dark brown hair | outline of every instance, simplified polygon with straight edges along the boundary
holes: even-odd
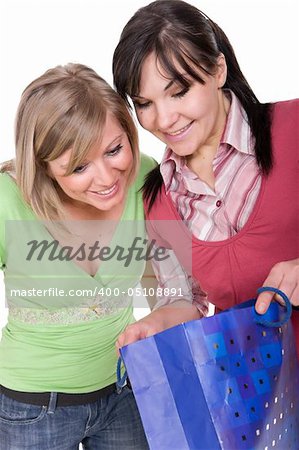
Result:
[[[245,78],[240,68],[233,49],[227,37],[220,27],[201,11],[195,7],[181,0],[157,0],[138,10],[124,27],[113,57],[113,65],[114,85],[121,96],[128,102],[128,98],[138,94],[141,72],[144,61],[149,54],[154,52],[162,68],[174,79],[184,86],[188,86],[189,82],[182,75],[177,68],[176,61],[187,74],[200,83],[205,83],[198,72],[194,70],[194,66],[212,76],[215,72],[218,58],[221,53],[225,56],[227,67],[227,78],[224,87],[231,90],[237,96],[247,115],[247,119],[255,140],[255,153],[257,162],[263,173],[268,173],[272,166],[271,136],[270,131],[271,120],[270,105],[260,103]],[[162,184],[162,179],[158,167],[148,175],[144,192],[145,196],[152,204]]]

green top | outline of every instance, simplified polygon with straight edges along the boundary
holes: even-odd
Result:
[[[145,176],[155,165],[153,159],[141,154],[141,167],[136,181],[129,189],[123,214],[109,241],[109,249],[115,253],[102,258],[96,274],[92,277],[78,265],[78,260],[89,257],[90,246],[72,248],[58,244],[48,230],[36,217],[32,211],[24,202],[17,186],[8,174],[0,174],[0,262],[4,275],[7,302],[9,309],[8,323],[3,329],[0,347],[0,384],[14,390],[33,392],[53,391],[71,393],[81,393],[95,391],[116,381],[115,371],[117,359],[115,344],[117,338],[127,325],[133,321],[132,288],[141,280],[145,263],[144,259],[135,257],[138,253],[136,247],[146,246],[142,196],[140,190]],[[103,228],[100,223],[95,221],[95,226],[99,225],[99,237]],[[97,255],[103,246],[99,246],[93,255]],[[128,249],[135,246],[131,254]]]

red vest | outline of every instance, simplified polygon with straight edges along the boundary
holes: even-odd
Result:
[[[201,241],[193,237],[182,221],[171,200],[163,187],[147,217],[149,221],[149,233],[151,238],[156,240],[159,245],[173,248],[185,269],[197,279],[201,287],[208,295],[208,300],[215,305],[218,311],[228,308],[256,296],[257,288],[261,286],[275,263],[286,260],[292,260],[299,256],[298,234],[299,230],[299,198],[298,194],[299,182],[298,172],[299,154],[299,100],[292,100],[275,104],[273,112],[272,139],[274,166],[270,174],[263,177],[260,193],[249,219],[241,231],[231,238],[217,242]],[[292,316],[299,350],[299,311],[294,311]]]

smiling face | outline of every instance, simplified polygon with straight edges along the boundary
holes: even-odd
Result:
[[[62,201],[65,207],[71,205],[83,213],[81,215],[83,219],[86,213],[95,212],[95,219],[100,211],[113,213],[123,208],[124,204],[133,163],[133,157],[132,150],[127,135],[113,115],[108,114],[101,140],[92,146],[85,159],[70,175],[66,175],[72,152],[72,148],[66,151],[56,159],[48,163],[50,175],[58,184],[62,191]]]
[[[226,76],[226,66],[224,56],[219,56],[217,70],[215,75],[208,75],[201,71],[200,75],[205,84],[193,79],[182,71],[181,72],[189,83],[189,87],[182,86],[175,80],[171,79],[159,65],[155,54],[151,53],[146,59],[142,67],[138,96],[133,97],[136,113],[141,126],[153,134],[173,150],[177,155],[194,157],[206,147],[215,148],[218,144],[225,125],[227,108],[227,101],[221,89],[225,82]]]

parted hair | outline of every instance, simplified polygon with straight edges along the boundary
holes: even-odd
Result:
[[[271,170],[272,164],[271,135],[271,105],[260,103],[244,76],[239,65],[232,46],[223,30],[205,14],[194,6],[182,0],[156,0],[138,10],[126,24],[121,34],[120,39],[113,56],[113,65],[114,87],[129,104],[128,98],[139,95],[139,86],[142,68],[145,60],[151,53],[155,54],[162,69],[169,74],[169,78],[177,81],[186,88],[191,84],[183,74],[185,73],[200,83],[205,83],[200,74],[214,75],[217,67],[218,57],[223,53],[227,66],[227,79],[222,89],[229,89],[235,93],[244,109],[255,141],[255,154],[257,163],[262,171],[266,174]],[[145,198],[149,200],[151,206],[162,185],[162,179],[158,166],[147,176],[144,191]]]
[[[129,181],[133,181],[139,166],[139,156],[137,130],[131,112],[124,101],[112,87],[93,70],[85,65],[69,63],[63,66],[58,66],[48,70],[41,76],[29,84],[22,95],[17,112],[15,124],[15,134],[16,156],[14,161],[4,164],[2,171],[15,171],[16,180],[24,199],[39,218],[53,220],[63,218],[63,208],[59,193],[59,186],[51,177],[48,170],[48,163],[56,159],[68,149],[72,149],[70,161],[65,174],[70,175],[76,167],[81,164],[92,146],[100,139],[105,125],[107,113],[111,113],[116,118],[128,137],[132,149],[133,163]]]

